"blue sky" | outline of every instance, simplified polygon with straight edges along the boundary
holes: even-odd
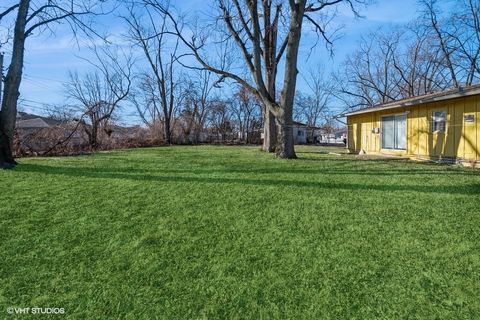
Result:
[[[25,76],[21,86],[21,97],[24,101],[20,108],[26,112],[43,113],[43,105],[61,104],[65,102],[65,94],[63,85],[68,79],[68,71],[85,71],[92,67],[85,61],[80,58],[89,54],[84,41],[77,44],[61,26],[54,35],[38,37],[33,37],[28,39],[24,73]],[[308,34],[303,37],[299,63],[300,73],[313,69],[320,65],[324,66],[325,72],[329,73],[339,67],[349,53],[353,51],[361,37],[379,28],[405,23],[412,20],[418,15],[417,10],[416,0],[379,0],[360,12],[365,17],[357,20],[348,9],[342,8],[335,23],[345,25],[341,32],[343,36],[334,43],[334,54],[332,58],[321,43],[308,58],[314,36]],[[109,33],[119,35],[123,33],[123,27],[119,19],[111,18],[104,21],[99,28],[104,29]],[[177,5],[180,10],[190,12],[201,9],[205,2],[200,0],[189,0]],[[134,123],[138,121],[134,111],[127,106],[121,111],[125,123]],[[305,88],[304,80],[299,76],[298,89]]]

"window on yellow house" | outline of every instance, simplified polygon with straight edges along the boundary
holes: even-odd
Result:
[[[446,124],[446,112],[444,111],[434,111],[432,115],[432,132],[436,132],[443,133],[445,132]]]

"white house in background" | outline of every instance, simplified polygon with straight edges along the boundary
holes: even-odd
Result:
[[[344,141],[344,139],[347,139],[348,132],[348,128],[347,127],[343,127],[343,128],[338,129],[334,131],[335,139],[338,140]]]
[[[321,137],[322,129],[314,127],[310,128],[305,124],[297,121],[293,121],[292,128],[293,136],[295,144],[300,144],[315,143],[319,142]],[[262,127],[260,136],[262,141],[264,138],[263,129]],[[313,141],[311,141],[312,135],[313,137]],[[311,134],[313,130],[313,135]]]
[[[342,128],[332,131],[334,132],[327,132],[323,131],[321,135],[320,143],[325,144],[345,144],[345,143],[347,136],[347,128],[345,127],[346,128]]]
[[[299,122],[293,121],[293,129],[294,143],[297,144],[306,144],[307,142],[307,125]]]

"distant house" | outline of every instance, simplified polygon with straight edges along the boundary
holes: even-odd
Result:
[[[16,128],[15,151],[16,155],[25,154],[34,154],[46,151],[60,141],[69,138],[69,141],[72,145],[79,146],[84,142],[80,132],[72,132],[75,125],[72,123],[38,115],[22,112],[18,112],[16,119]]]
[[[468,87],[414,97],[347,113],[348,131],[348,148],[353,152],[360,152],[368,154],[378,154],[399,155],[413,158],[454,161],[480,161],[480,85]]]
[[[146,134],[145,133],[142,127],[138,125],[130,126],[124,126],[114,125],[110,127],[109,128],[109,133],[111,138],[118,139],[130,139],[134,138],[140,133]]]
[[[339,139],[346,138],[348,133],[348,128],[346,127],[342,128],[341,128],[334,131],[333,133],[336,139]]]
[[[307,143],[310,144],[316,144],[321,143],[322,137],[325,133],[325,131],[323,128],[315,127],[307,127]]]
[[[318,140],[319,143],[324,144],[344,144],[346,140],[347,136],[347,128],[343,128],[334,130],[333,128],[327,128],[329,129],[325,129],[318,131],[320,132]]]
[[[292,128],[293,136],[295,144],[299,144],[316,143],[320,141],[323,130],[319,128],[315,127],[310,127],[306,124],[297,121],[293,121]],[[260,134],[260,139],[263,139],[264,135],[263,132],[263,128],[259,130]]]
[[[347,140],[348,132],[348,128],[346,127],[335,130],[333,133],[334,137],[336,143],[345,143]]]
[[[64,122],[50,118],[27,113],[23,112],[18,112],[16,119],[16,126],[17,130],[24,130],[30,132],[59,125]]]
[[[307,142],[307,134],[308,128],[306,124],[299,122],[294,121],[293,124],[293,131],[294,143],[297,144],[306,144]]]

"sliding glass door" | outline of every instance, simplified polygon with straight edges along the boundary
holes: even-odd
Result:
[[[395,116],[390,116],[386,117],[382,117],[382,148],[385,149],[394,149],[395,147]]]
[[[406,150],[406,125],[407,119],[405,114],[398,115],[388,116],[382,117],[382,149],[391,149]]]
[[[395,116],[395,149],[405,150],[406,148],[406,121],[407,123],[406,115],[399,115]]]

